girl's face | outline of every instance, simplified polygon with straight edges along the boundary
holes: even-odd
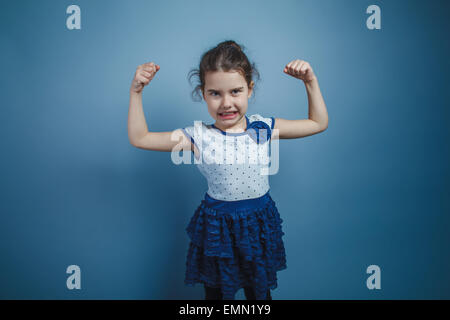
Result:
[[[205,85],[203,93],[203,97],[208,106],[208,111],[212,117],[216,120],[215,126],[223,130],[230,128],[246,128],[246,124],[245,115],[247,111],[248,104],[248,100],[251,96],[254,83],[252,82],[249,88],[245,79],[239,71],[231,71],[227,72],[221,71],[211,71],[205,73]]]

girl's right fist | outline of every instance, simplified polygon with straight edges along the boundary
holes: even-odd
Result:
[[[132,82],[131,90],[137,93],[139,93],[143,90],[144,86],[148,85],[155,75],[157,71],[159,71],[160,67],[152,62],[148,63],[146,63],[138,66],[134,76],[134,78]]]

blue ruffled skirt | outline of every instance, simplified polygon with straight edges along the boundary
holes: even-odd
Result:
[[[267,289],[274,289],[278,286],[276,272],[286,268],[286,258],[284,244],[282,238],[283,234],[281,224],[282,220],[273,200],[268,193],[258,198],[233,201],[224,201],[211,198],[207,193],[192,217],[186,229],[191,241],[188,249],[186,265],[185,284],[192,287],[198,282],[214,288],[221,288],[223,299],[232,300],[239,289],[248,286],[253,288],[257,301],[266,299]]]

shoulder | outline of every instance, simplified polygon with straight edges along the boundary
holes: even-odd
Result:
[[[203,143],[204,138],[208,133],[208,127],[210,127],[203,122],[198,120],[195,120],[192,125],[190,125],[180,128],[180,129],[184,134],[190,141],[192,145],[191,151],[193,151],[196,157],[197,159],[201,151],[201,147],[204,142]]]
[[[183,132],[189,134],[187,135],[193,136],[202,132],[206,132],[207,131],[209,126],[204,123],[204,122],[197,120],[195,121],[194,121],[192,125],[186,126],[182,128]]]
[[[253,115],[248,115],[249,123],[251,123],[257,121],[261,121],[265,123],[272,129],[274,128],[275,120],[275,118],[273,117],[266,117],[259,114],[251,114]]]
[[[206,124],[202,121],[197,120],[195,121],[194,121],[193,125],[186,126],[182,128],[181,129],[184,134],[188,137],[195,146],[199,147],[199,143],[205,144],[206,143],[211,140],[214,134],[214,128],[210,125]]]

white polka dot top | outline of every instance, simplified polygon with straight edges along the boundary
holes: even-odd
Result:
[[[207,180],[208,184],[207,194],[214,199],[226,201],[234,201],[261,197],[269,191],[268,167],[270,166],[270,139],[275,120],[273,117],[265,118],[258,114],[245,116],[248,125],[244,133],[226,133],[212,124],[207,125],[200,121],[195,121],[193,126],[182,128],[183,132],[193,143],[198,152],[194,157],[194,163]]]

